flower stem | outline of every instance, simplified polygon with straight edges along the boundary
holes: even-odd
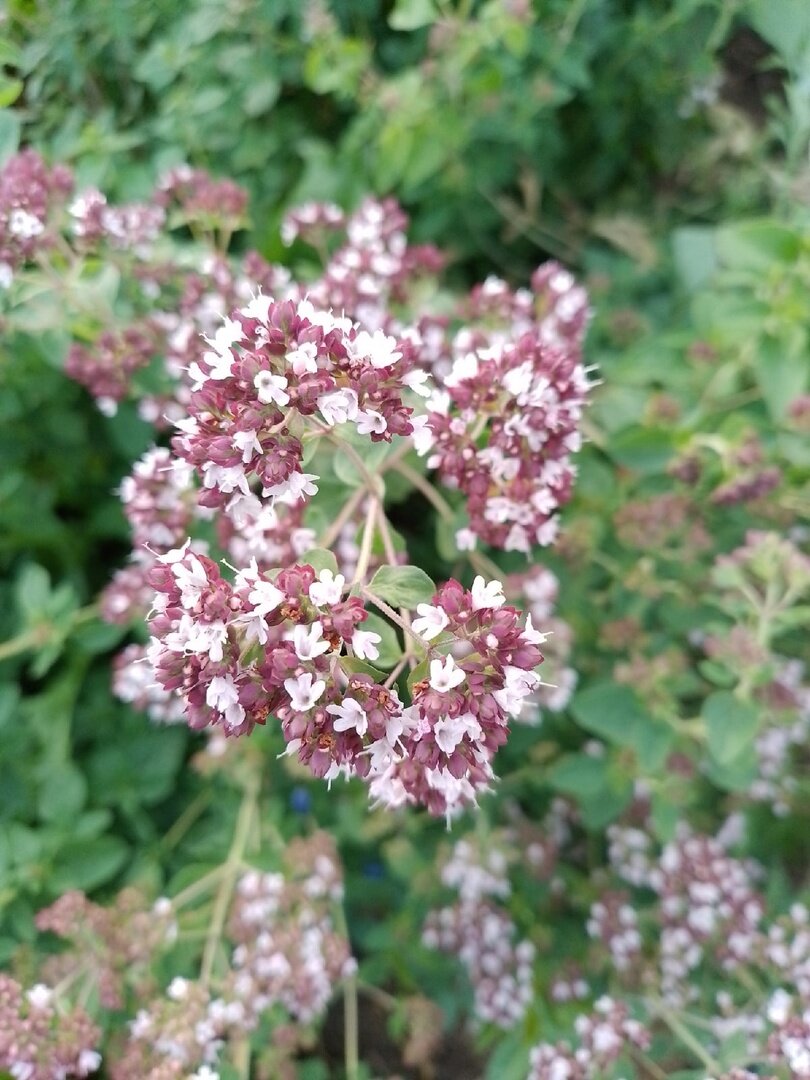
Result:
[[[344,982],[344,1053],[346,1080],[359,1080],[359,1038],[357,976],[353,973]]]
[[[318,546],[329,550],[344,527],[357,509],[366,493],[364,489],[360,488],[356,490],[343,506],[337,517],[319,540]]]
[[[4,661],[27,651],[49,644],[56,635],[56,628],[46,622],[41,622],[18,635],[0,644],[0,661]],[[63,631],[59,631],[65,638],[78,626],[97,616],[98,612],[98,604],[90,604],[74,612],[69,626]]]
[[[223,868],[223,876],[216,896],[202,961],[200,981],[206,986],[210,982],[217,951],[222,935],[228,910],[246,849],[255,812],[259,785],[258,777],[251,773],[246,783],[229,852]]]
[[[422,638],[413,631],[409,624],[404,621],[396,611],[367,588],[361,586],[361,593],[365,597],[398,626],[423,649],[431,647]]]
[[[359,584],[364,580],[370,561],[378,512],[378,500],[373,494],[369,494],[369,498],[358,560],[353,581],[353,586]]]
[[[694,1055],[711,1073],[719,1075],[723,1071],[722,1067],[708,1052],[700,1042],[669,1008],[661,1002],[653,1005],[656,1015],[669,1027],[672,1032]]]

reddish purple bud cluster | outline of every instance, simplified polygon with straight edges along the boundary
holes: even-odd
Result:
[[[412,705],[403,711],[405,759],[392,761],[372,782],[372,797],[391,808],[410,801],[425,804],[435,815],[450,814],[466,804],[474,803],[477,791],[485,788],[492,777],[491,759],[507,738],[509,717],[517,715],[541,682],[534,669],[544,660],[538,646],[545,637],[534,629],[529,615],[523,628],[519,625],[520,612],[505,603],[501,584],[477,577],[469,591],[453,579],[441,587],[430,604],[419,604],[412,629],[428,640],[438,639],[449,646],[449,654],[430,660],[423,677],[412,686]]]
[[[119,249],[138,251],[156,240],[165,222],[165,212],[160,206],[144,203],[136,203],[119,206],[109,206],[106,196],[96,189],[90,188],[80,193],[69,207],[70,214],[73,219],[73,233],[82,246],[91,247],[105,241]]]
[[[437,469],[443,482],[465,493],[470,527],[460,541],[463,546],[473,546],[477,539],[504,549],[528,552],[533,544],[551,544],[557,535],[556,509],[569,499],[576,469],[569,457],[581,447],[579,427],[590,384],[576,346],[567,341],[549,345],[539,324],[513,340],[478,345],[472,332],[467,350],[458,354],[439,391],[428,400],[427,424],[414,437],[418,452],[428,455],[428,467]]]
[[[291,1019],[303,1024],[313,1023],[324,1011],[337,985],[357,968],[346,937],[335,925],[334,910],[343,898],[343,883],[334,847],[326,834],[320,833],[306,840],[293,840],[285,854],[290,874],[247,872],[239,880],[229,922],[228,937],[234,944],[229,995],[244,1005],[245,1027],[254,1027],[263,1013],[280,1005]]]
[[[72,190],[73,178],[70,170],[63,166],[57,166],[50,170],[37,152],[28,149],[12,157],[0,171],[0,287],[6,287],[11,283],[13,272],[20,264],[31,259],[39,249],[51,242],[47,230],[49,212],[53,203],[66,198]]]
[[[593,1013],[578,1016],[574,1024],[579,1045],[575,1049],[566,1043],[551,1044],[543,1042],[533,1049],[530,1056],[530,1070],[527,1080],[601,1080],[605,1073],[629,1048],[648,1049],[651,1039],[650,1032],[638,1021],[631,1019],[627,1005],[604,996],[595,1003]]]
[[[456,844],[451,858],[442,871],[442,882],[459,892],[459,899],[450,906],[428,913],[421,940],[428,947],[457,955],[464,967],[474,992],[474,1015],[479,1023],[492,1023],[504,1029],[512,1028],[522,1020],[533,999],[533,968],[535,950],[530,940],[517,940],[517,928],[508,915],[494,900],[509,897],[510,887],[506,872],[506,861],[496,842],[479,852],[469,841],[463,840]]]
[[[205,171],[183,165],[169,171],[161,180],[155,194],[155,200],[159,205],[168,208],[177,204],[185,218],[206,222],[211,221],[236,228],[240,225],[247,209],[248,193],[231,180],[216,180]]]
[[[128,395],[132,374],[145,367],[156,353],[156,337],[148,323],[140,326],[130,326],[121,331],[105,330],[92,347],[72,343],[65,362],[65,374],[82,384],[95,398],[100,409],[107,415],[115,415],[118,403]]]
[[[263,496],[294,502],[315,492],[314,477],[301,471],[303,451],[299,418],[320,415],[320,423],[328,427],[349,422],[374,441],[390,441],[392,436],[412,433],[411,410],[402,399],[416,361],[413,345],[377,332],[373,335],[358,329],[350,320],[319,312],[307,301],[275,302],[261,294],[227,320],[209,342],[211,348],[191,369],[193,390],[189,404],[189,419],[178,424],[181,431],[174,444],[176,452],[198,470],[206,491],[204,502],[212,506],[227,505],[235,492],[249,497],[251,480],[260,482]]]

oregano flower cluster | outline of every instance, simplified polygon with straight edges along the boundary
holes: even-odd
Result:
[[[540,633],[512,607],[505,606],[501,584],[478,577],[469,591],[453,580],[444,585],[429,604],[418,604],[412,630],[429,650],[422,679],[412,675],[411,704],[405,707],[392,680],[370,675],[364,664],[378,660],[381,634],[362,628],[370,614],[362,597],[350,593],[343,575],[304,563],[285,568],[273,576],[254,562],[229,582],[212,559],[192,552],[187,544],[160,557],[148,576],[157,594],[149,626],[154,637],[147,653],[162,688],[182,695],[191,727],[220,726],[228,736],[245,735],[272,716],[278,719],[288,749],[316,776],[332,780],[342,773],[371,779],[373,798],[390,806],[415,801],[442,815],[474,799],[492,777],[491,759],[506,737],[509,717],[517,714],[541,680],[533,669],[542,661]],[[442,646],[429,644],[441,635]]]

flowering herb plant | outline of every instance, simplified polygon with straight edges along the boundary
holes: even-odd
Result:
[[[686,340],[652,339],[638,321],[617,319],[591,308],[585,289],[559,263],[543,264],[523,289],[491,277],[462,296],[443,285],[444,254],[408,241],[406,217],[393,200],[366,199],[352,213],[330,204],[304,204],[282,222],[291,265],[272,264],[233,243],[247,221],[246,198],[236,185],[183,166],[162,177],[148,202],[118,206],[24,150],[0,174],[4,333],[18,343],[37,321],[68,377],[86,389],[111,429],[137,433],[118,491],[132,551],[95,603],[85,607],[31,564],[20,579],[20,634],[0,646],[0,661],[26,662],[21,682],[58,678],[65,657],[113,651],[113,694],[158,725],[146,746],[132,791],[117,780],[113,747],[91,755],[87,776],[58,759],[64,783],[37,796],[44,820],[77,815],[78,847],[31,848],[30,829],[9,834],[8,909],[23,941],[0,980],[0,1067],[16,1080],[71,1076],[241,1078],[433,1074],[540,1080],[672,1076],[734,1080],[810,1076],[803,814],[808,692],[800,656],[810,572],[799,515],[806,506],[806,369],[763,364],[777,321],[766,314],[790,309],[808,274],[802,227],[745,224],[712,237],[716,257]],[[140,862],[104,833],[113,813],[96,805],[105,789],[128,831],[152,845]],[[763,307],[761,342],[737,321],[753,295]],[[798,318],[778,344],[804,357],[807,334]],[[755,840],[758,820],[785,839],[777,854]],[[582,356],[588,323],[604,387]],[[381,1048],[368,1033],[379,1014],[395,1046]],[[656,347],[669,362],[651,372],[638,359]]]

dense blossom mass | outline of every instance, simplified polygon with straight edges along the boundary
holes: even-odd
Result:
[[[491,757],[506,738],[508,718],[517,714],[541,682],[534,669],[541,661],[542,634],[505,603],[500,583],[477,578],[469,591],[453,580],[440,588],[431,604],[420,604],[412,631],[421,635],[428,648],[425,677],[412,684],[412,703],[405,707],[395,687],[353,668],[352,658],[373,662],[379,655],[380,634],[362,628],[369,615],[361,597],[349,595],[343,575],[297,563],[272,577],[253,563],[229,584],[213,561],[184,547],[159,557],[148,578],[158,593],[149,626],[154,636],[148,653],[161,687],[184,696],[189,724],[200,729],[217,724],[230,736],[244,735],[273,715],[278,718],[288,749],[317,776],[333,780],[342,773],[369,778],[374,799],[391,806],[418,801],[440,815],[475,800],[476,792],[492,778]],[[430,643],[442,634],[443,652]]]

